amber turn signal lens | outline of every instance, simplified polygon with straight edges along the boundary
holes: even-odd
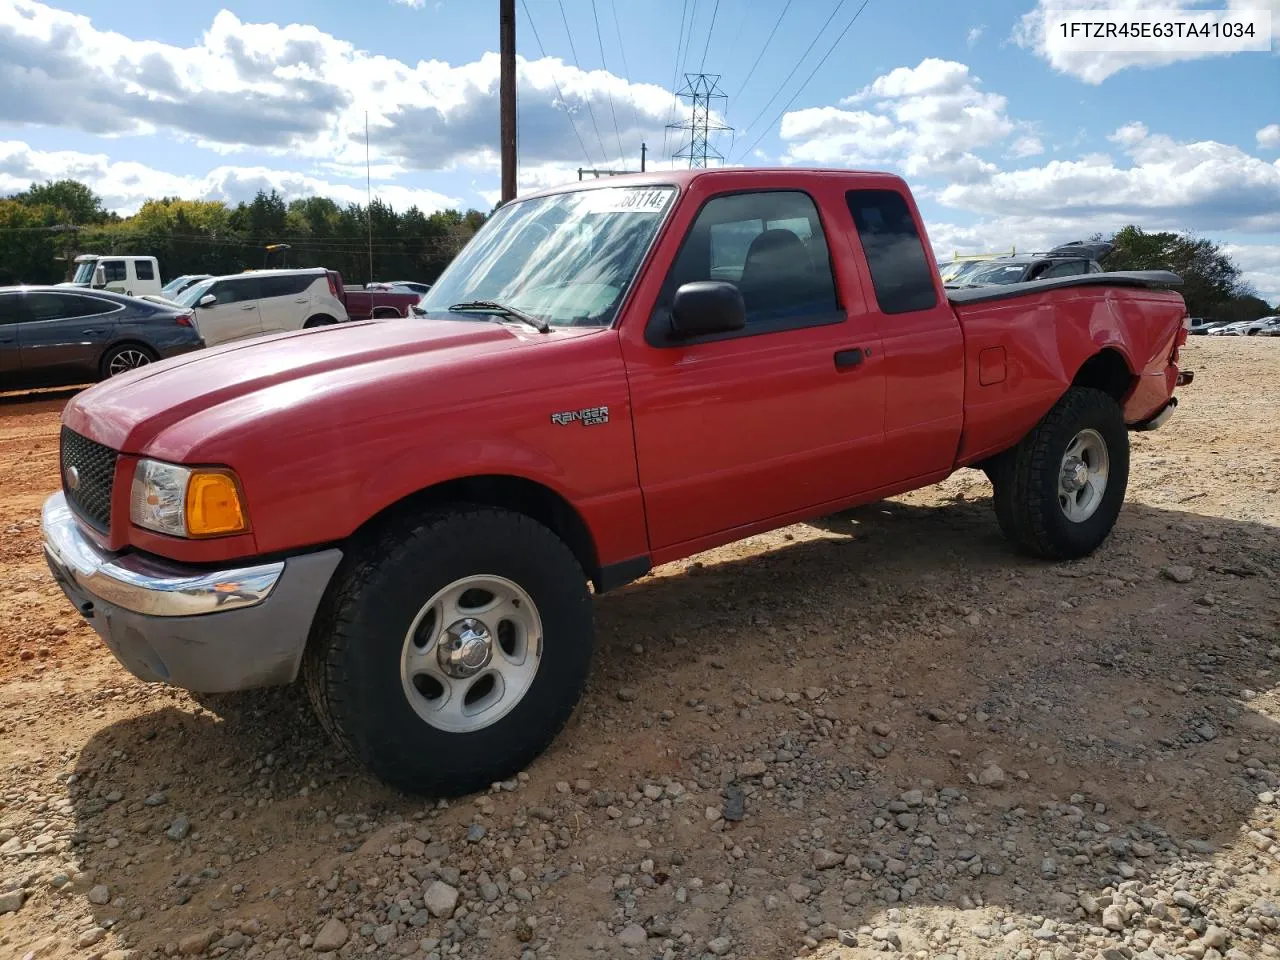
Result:
[[[194,537],[223,535],[241,532],[248,528],[238,485],[234,477],[224,472],[207,472],[195,471],[191,474],[186,495],[186,522],[188,535]]]

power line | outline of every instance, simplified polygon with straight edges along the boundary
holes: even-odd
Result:
[[[588,163],[592,162],[584,141],[578,129],[571,111],[556,78],[552,72],[552,80],[557,92],[558,101],[564,105],[565,113],[571,123],[575,136],[584,152],[584,156]],[[521,0],[521,7],[523,8],[543,60],[547,59],[547,55],[539,36],[532,17],[525,0]]]
[[[607,74],[609,72],[605,55],[600,27],[596,0],[591,0],[592,11],[603,68]],[[624,158],[624,154],[611,89],[606,85],[607,93],[617,141],[619,161]]]
[[[745,126],[748,131],[754,129],[757,121],[761,118],[794,75],[836,15],[843,7],[848,0],[838,0],[837,4],[823,25],[815,34],[809,45],[783,81],[777,87],[774,93],[753,119]]]
[[[854,15],[810,73],[775,118],[763,128],[761,133],[744,152],[740,157],[744,157],[752,151],[763,137],[786,112],[813,78],[864,11],[871,0],[864,0]]]
[[[749,70],[745,79],[731,99],[736,100],[741,94],[749,82],[773,39],[784,16],[793,0],[786,1],[766,41]]]
[[[711,20],[708,31],[700,68],[700,72],[705,72],[705,65],[712,36],[714,32],[716,19],[720,0],[716,0]]]
[[[672,100],[669,106],[667,120],[668,127],[664,129],[664,134],[662,154],[664,158],[667,154],[667,146],[668,130],[676,102],[675,92],[680,72],[680,61],[685,29],[685,19],[688,8],[688,0],[683,0],[680,30],[678,36],[675,62],[673,68],[673,78],[671,86]]]
[[[590,91],[588,88],[588,95],[584,98],[603,158],[607,162],[607,151],[603,144],[603,139],[600,133],[591,101]],[[562,0],[557,0],[567,34],[575,68],[580,72],[583,72],[578,59],[569,24]]]
[[[631,103],[636,129],[640,130],[642,126],[631,85],[629,68],[625,52],[625,48],[616,6],[616,0],[610,0],[624,72],[624,76],[628,85],[628,98]]]
[[[696,13],[699,0],[692,0],[688,29],[685,36],[685,46],[684,53],[681,59],[681,69],[687,71],[688,65],[687,61],[692,44],[693,31],[696,21]]]
[[[754,0],[746,0],[743,10],[739,18],[739,24],[730,45],[730,50],[736,50],[738,42],[746,25],[750,20],[749,13]]]

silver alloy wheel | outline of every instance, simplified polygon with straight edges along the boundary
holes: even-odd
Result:
[[[108,366],[108,376],[114,376],[146,365],[151,362],[150,357],[143,351],[133,348],[127,348],[120,351],[113,356]]]
[[[402,652],[401,675],[404,692],[415,712],[430,726],[452,733],[467,733],[485,728],[506,716],[526,695],[536,676],[542,653],[542,624],[536,607],[529,595],[514,582],[492,575],[476,575],[456,580],[437,592],[418,612],[406,635]]]
[[[1058,481],[1058,496],[1060,507],[1068,520],[1078,523],[1086,521],[1095,514],[1102,502],[1107,486],[1109,471],[1109,454],[1105,440],[1098,431],[1090,428],[1079,432],[1068,446],[1061,463]]]

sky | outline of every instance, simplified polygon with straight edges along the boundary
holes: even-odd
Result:
[[[727,164],[851,167],[899,172],[913,188],[937,255],[1046,248],[1132,223],[1149,230],[1188,231],[1224,244],[1262,297],[1280,302],[1280,51],[1215,54],[1066,53],[1046,48],[1041,27],[1046,10],[1160,7],[1270,9],[1280,37],[1280,0],[968,0],[517,0],[520,191],[577,179],[580,166],[637,170],[643,141],[649,169],[670,167],[681,142],[665,128],[688,110],[674,95],[688,73],[718,74],[717,119],[731,128],[712,139]],[[89,184],[121,215],[160,195],[237,201],[273,187],[289,199],[316,194],[363,204],[367,190],[394,207],[489,209],[498,197],[498,4],[489,0],[232,0],[186,0],[181,4],[125,0],[0,0],[0,196],[48,179],[72,176]]]

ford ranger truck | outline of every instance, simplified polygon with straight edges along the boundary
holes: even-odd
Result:
[[[652,174],[567,185],[501,206],[425,295],[420,316],[283,333],[155,363],[77,394],[61,416],[62,487],[43,507],[43,537],[52,574],[123,665],[138,677],[207,694],[302,681],[325,728],[374,774],[402,790],[429,795],[465,794],[514,775],[553,742],[581,697],[593,649],[592,596],[641,577],[654,567],[762,532],[933,484],[964,467],[984,470],[993,483],[996,522],[1016,547],[1042,559],[1078,559],[1102,545],[1120,514],[1129,472],[1129,431],[1156,428],[1173,412],[1187,311],[1170,272],[1101,273],[946,293],[909,188],[895,175],[846,171],[733,169]]]

